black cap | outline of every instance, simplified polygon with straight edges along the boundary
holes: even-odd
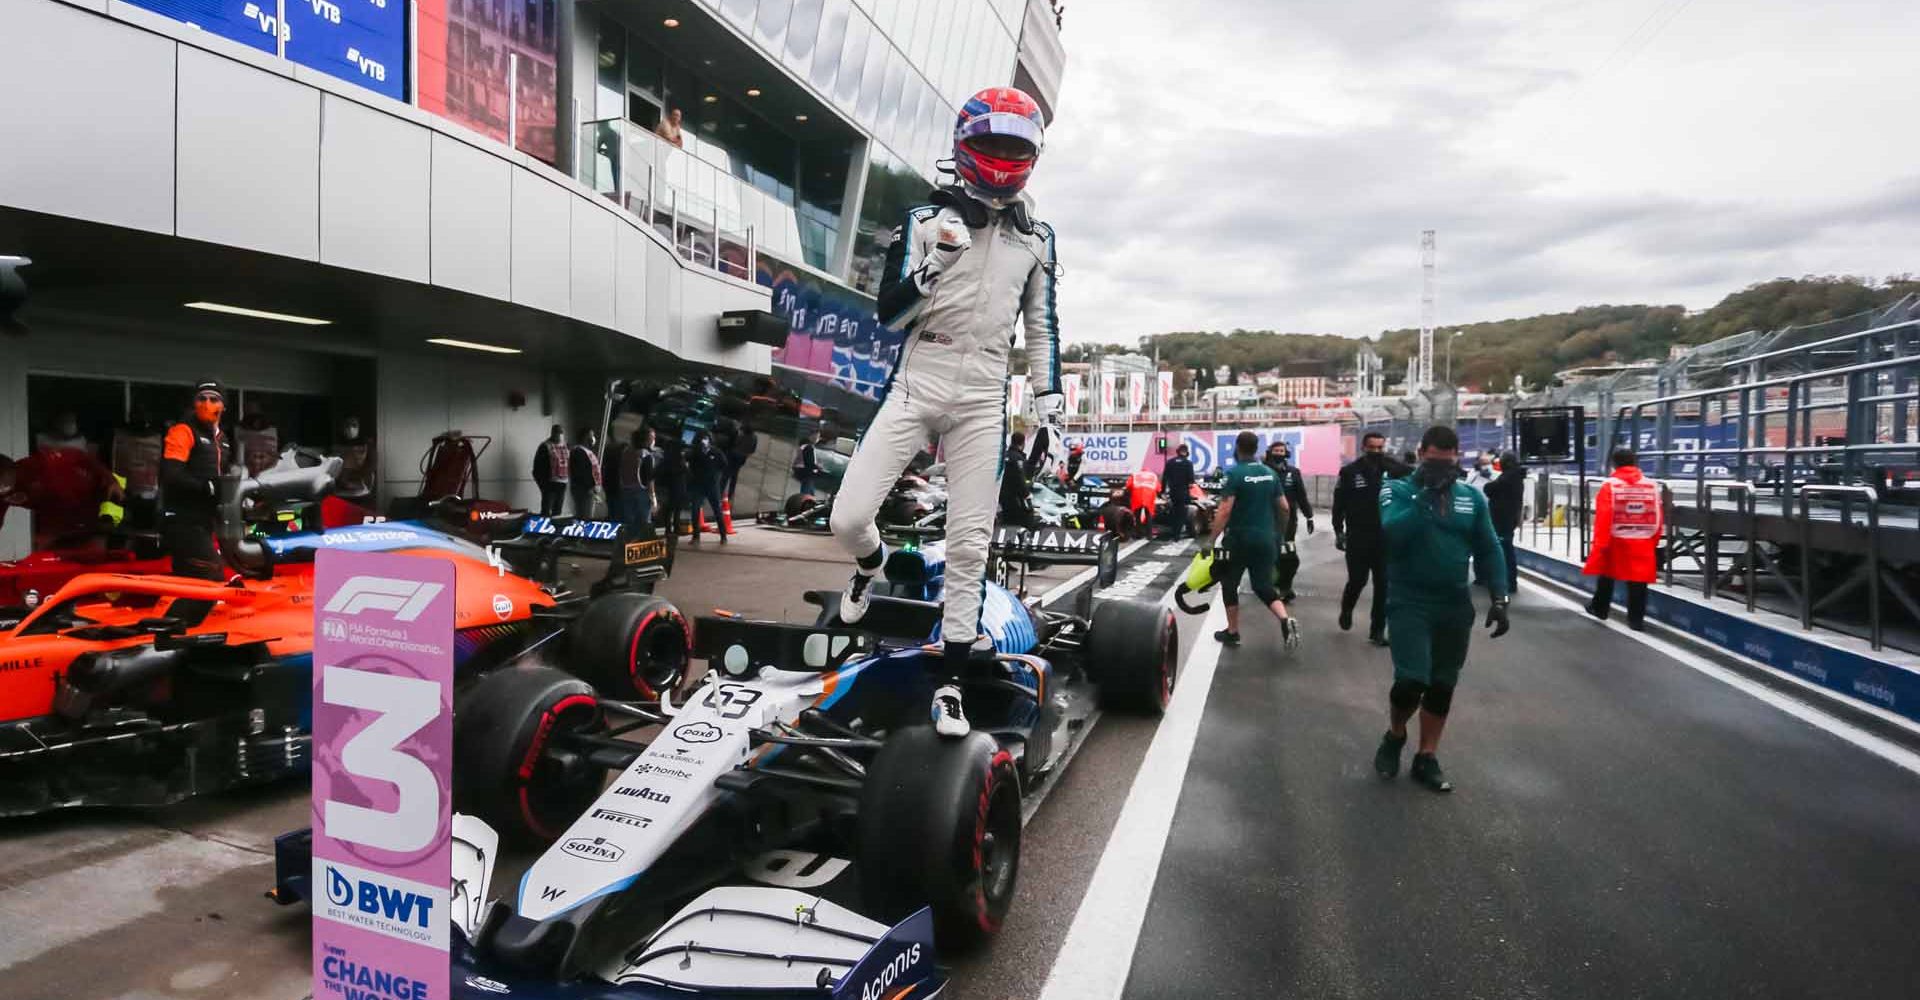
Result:
[[[205,392],[212,392],[220,395],[224,401],[224,390],[218,382],[213,380],[204,380],[196,384],[194,391],[194,397]]]

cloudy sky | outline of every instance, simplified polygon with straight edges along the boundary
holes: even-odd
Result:
[[[1920,272],[1920,128],[1912,107],[1920,88],[1920,3],[1902,0],[1069,0],[1063,37],[1070,58],[1058,115],[1032,191],[1059,234],[1063,331],[1070,340],[1129,341],[1148,332],[1243,327],[1363,335],[1419,323],[1419,230],[1438,230],[1438,324],[1520,316],[1603,302],[1679,303],[1701,309],[1745,284],[1787,274]]]

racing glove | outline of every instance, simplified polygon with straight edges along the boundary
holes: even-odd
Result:
[[[957,219],[943,219],[939,224],[935,237],[935,244],[928,252],[915,277],[922,294],[930,294],[942,274],[955,265],[971,245],[970,232],[964,223]]]
[[[1497,638],[1506,634],[1510,630],[1509,608],[1509,598],[1496,598],[1489,609],[1485,625],[1492,628],[1491,637]]]
[[[1347,537],[1345,532],[1341,531],[1336,531],[1335,536],[1335,546],[1338,551],[1346,551],[1347,545]]]

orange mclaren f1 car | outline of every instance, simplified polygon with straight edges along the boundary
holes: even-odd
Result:
[[[163,575],[93,573],[76,576],[30,610],[0,614],[0,817],[85,805],[158,805],[213,791],[307,772],[310,746],[314,553],[324,549],[412,554],[449,560],[457,566],[456,667],[460,682],[528,657],[565,667],[617,699],[651,699],[683,679],[691,632],[678,610],[651,592],[671,564],[667,539],[630,539],[613,523],[542,518],[490,509],[455,512],[450,522],[388,522],[270,537],[249,536],[239,512],[247,502],[271,502],[281,484],[223,479],[221,549],[235,576],[226,583]],[[573,593],[557,581],[560,557],[606,557],[609,569],[586,593]],[[295,489],[324,488],[324,476],[307,475]]]

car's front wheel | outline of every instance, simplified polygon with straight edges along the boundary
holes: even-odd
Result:
[[[482,819],[507,841],[534,844],[548,842],[559,836],[597,797],[605,784],[605,772],[582,755],[557,746],[557,738],[568,732],[596,732],[605,729],[597,695],[588,683],[563,671],[544,665],[517,665],[485,674],[458,692],[454,701],[454,808]]]
[[[1091,620],[1084,659],[1089,676],[1098,684],[1101,704],[1105,707],[1128,710],[1155,716],[1162,714],[1170,702],[1176,678],[1178,658],[1177,625],[1171,611],[1155,604],[1112,599],[1097,605]]]
[[[864,896],[880,918],[897,922],[924,906],[931,907],[941,948],[958,952],[979,945],[1000,929],[1017,885],[1021,836],[1021,794],[1012,756],[989,735],[977,731],[962,739],[945,738],[923,725],[899,730],[890,735],[867,771],[858,820],[858,865]]]

